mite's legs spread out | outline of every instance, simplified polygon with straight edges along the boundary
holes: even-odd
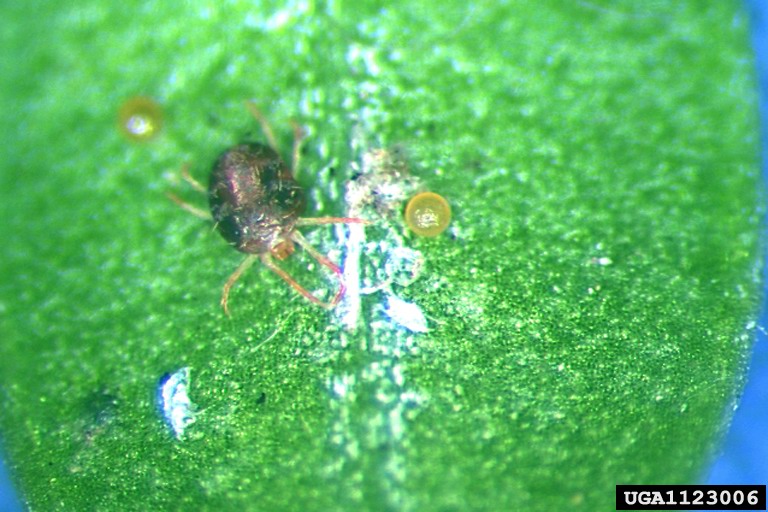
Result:
[[[267,119],[256,105],[256,104],[250,101],[245,101],[245,106],[259,123],[266,138],[271,148],[279,154],[275,136]]]
[[[329,309],[333,308],[338,301],[336,297],[333,302],[329,303],[322,301],[316,297],[297,282],[286,272],[276,264],[269,253],[265,253],[261,255],[262,263],[280,277],[300,294],[312,302],[324,308]]]
[[[341,269],[329,259],[318,251],[297,231],[292,231],[291,238],[308,252],[319,263],[332,271],[339,282],[339,287],[337,292],[331,302],[327,304],[311,299],[310,300],[330,309],[336,306],[343,296],[346,288],[343,281],[343,277]]]
[[[245,101],[246,107],[253,116],[259,123],[266,138],[270,146],[279,155],[279,151],[275,137],[270,124],[264,115],[253,101]],[[300,157],[300,152],[301,144],[305,137],[305,133],[302,127],[294,121],[290,121],[294,134],[292,150],[291,172],[294,177],[299,167]]]
[[[339,288],[331,302],[325,302],[319,299],[301,285],[289,274],[278,266],[269,252],[259,255],[253,254],[246,257],[228,279],[223,288],[220,303],[225,312],[229,316],[228,306],[227,306],[229,294],[232,287],[245,271],[251,267],[258,257],[264,265],[280,277],[300,294],[312,302],[327,309],[331,309],[336,306],[343,296],[345,288],[341,279],[342,275],[341,269],[318,251],[298,232],[292,233],[292,239],[301,246],[322,265],[331,270],[339,281]]]
[[[249,254],[230,276],[223,287],[220,303],[226,315],[229,316],[228,305],[227,307],[228,298],[231,288],[244,272],[253,265],[253,264],[260,256],[255,254]]]
[[[195,179],[189,174],[188,165],[184,165],[182,169],[181,174],[182,178],[186,181],[196,190],[202,193],[207,193],[207,190],[205,186]]]
[[[207,220],[211,220],[212,218],[210,213],[206,210],[196,207],[180,198],[174,194],[169,192],[165,192],[166,196],[184,210],[200,218]],[[197,191],[207,194],[206,188],[198,181],[191,176],[188,171],[188,165],[185,164],[180,172],[181,177]]]
[[[257,259],[308,300],[327,309],[332,309],[340,302],[346,290],[341,269],[334,263],[311,245],[295,228],[301,226],[342,223],[349,224],[370,224],[370,222],[359,218],[339,217],[321,217],[317,218],[297,218],[294,225],[286,224],[281,243],[264,252],[248,255],[229,277],[223,287],[220,304],[228,316],[228,299],[231,289],[244,272],[250,268]],[[278,266],[274,258],[283,259],[286,255],[277,250],[278,246],[291,240],[302,247],[320,264],[330,270],[338,281],[338,289],[332,299],[328,302],[321,300],[301,285],[287,272]],[[258,121],[270,147],[278,154],[277,142],[269,122],[255,103],[246,100],[245,105],[249,112]],[[305,132],[297,122],[291,121],[294,136],[292,150],[291,173],[294,177],[300,163],[302,141],[305,137]],[[187,202],[172,193],[166,193],[167,197],[181,208],[198,217],[208,220],[213,220],[210,213]],[[194,189],[207,195],[207,188],[190,175],[186,165],[180,170],[180,176]]]

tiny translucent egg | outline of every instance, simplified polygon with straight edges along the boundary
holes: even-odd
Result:
[[[431,192],[424,192],[416,195],[409,200],[405,210],[405,221],[408,227],[417,235],[428,237],[434,237],[442,233],[449,225],[451,218],[451,210],[449,205],[445,198],[438,194]]]
[[[118,113],[118,123],[120,131],[125,137],[134,142],[146,142],[156,137],[162,128],[163,118],[162,108],[153,100],[149,98],[141,96],[137,96],[127,99],[120,107]]]

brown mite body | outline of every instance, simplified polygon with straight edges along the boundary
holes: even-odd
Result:
[[[340,268],[314,248],[297,230],[298,226],[337,223],[368,224],[364,219],[331,217],[307,218],[300,217],[305,205],[304,192],[293,176],[298,166],[300,143],[303,135],[301,129],[295,124],[291,169],[286,165],[277,153],[275,139],[268,122],[253,103],[246,101],[246,106],[260,124],[269,144],[251,143],[240,144],[225,151],[217,160],[212,171],[207,191],[211,215],[224,239],[238,250],[248,255],[231,275],[222,289],[221,304],[226,314],[230,289],[243,273],[258,260],[311,302],[328,309],[335,307],[340,301],[345,291]],[[294,253],[294,244],[298,244],[322,265],[334,273],[340,283],[332,301],[324,302],[308,291],[277,265],[274,259],[282,260]],[[169,198],[186,210],[200,217],[207,218],[207,213],[183,201],[173,194],[168,194]],[[206,193],[206,188],[184,171],[181,176],[196,189]]]
[[[250,254],[258,254],[270,252],[281,260],[292,252],[291,234],[304,208],[304,192],[276,152],[263,144],[252,143],[235,146],[223,153],[217,161],[211,174],[208,192],[211,212],[217,228],[224,238],[239,251]]]

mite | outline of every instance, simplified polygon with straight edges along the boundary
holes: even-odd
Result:
[[[291,169],[286,165],[277,152],[276,140],[269,124],[255,104],[246,101],[246,107],[260,124],[269,145],[254,143],[239,144],[223,152],[214,165],[207,189],[195,180],[184,170],[181,175],[197,190],[207,192],[210,206],[210,215],[168,193],[169,197],[183,208],[200,217],[211,218],[224,239],[237,250],[248,255],[225,282],[220,303],[225,313],[229,316],[228,301],[230,290],[242,274],[258,260],[308,300],[326,309],[332,309],[339,303],[345,292],[341,269],[312,246],[297,229],[301,226],[338,223],[351,224],[369,224],[366,220],[355,218],[325,217],[311,218],[301,217],[305,204],[304,191],[293,176],[298,167],[301,142],[304,136],[300,127],[293,122],[294,137]],[[319,299],[278,266],[275,260],[284,260],[294,252],[296,243],[334,274],[339,284],[335,296],[328,302]]]

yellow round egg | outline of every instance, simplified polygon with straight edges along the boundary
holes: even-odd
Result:
[[[451,218],[451,210],[449,204],[443,196],[432,192],[424,192],[418,194],[411,198],[407,204],[405,211],[405,221],[408,227],[417,235],[428,237],[434,237],[442,233],[449,225]]]
[[[161,129],[163,121],[163,116],[162,109],[156,102],[149,98],[141,96],[137,96],[128,99],[120,106],[118,114],[118,123],[120,131],[125,137],[134,142],[145,142],[152,139],[157,136]]]

